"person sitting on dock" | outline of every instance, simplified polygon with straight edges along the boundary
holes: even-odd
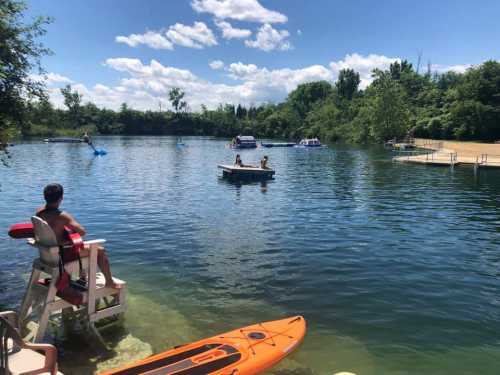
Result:
[[[270,169],[267,165],[268,160],[268,156],[266,155],[261,159],[260,164],[261,169]]]
[[[54,183],[47,185],[44,189],[44,197],[46,204],[36,210],[36,216],[47,222],[54,232],[59,244],[64,245],[67,241],[66,227],[81,235],[83,237],[86,233],[84,227],[79,223],[68,213],[60,210],[59,207],[63,199],[63,188],[61,184]],[[98,265],[104,275],[106,282],[106,286],[112,288],[119,289],[123,286],[114,282],[112,277],[108,258],[103,247],[99,247],[98,252]],[[84,249],[79,254],[80,257],[89,257],[88,249]]]
[[[236,157],[236,159],[234,165],[240,167],[245,167],[245,166],[242,162],[240,155],[241,154],[237,154]]]

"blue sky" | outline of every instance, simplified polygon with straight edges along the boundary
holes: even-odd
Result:
[[[118,108],[121,102],[127,102],[136,109],[157,109],[159,100],[166,106],[168,89],[175,86],[183,89],[192,109],[196,111],[203,102],[212,108],[223,102],[257,104],[267,101],[280,102],[297,84],[318,79],[335,80],[340,68],[353,68],[361,73],[363,87],[370,83],[370,71],[374,68],[384,68],[396,59],[408,59],[415,63],[420,51],[424,68],[430,61],[433,71],[462,70],[473,64],[478,64],[488,59],[500,60],[500,21],[500,1],[483,0],[477,3],[463,0],[418,1],[412,2],[403,1],[277,0],[105,0],[31,0],[27,16],[51,15],[54,19],[43,42],[55,53],[43,59],[43,64],[48,73],[47,82],[54,103],[61,105],[59,87],[69,82],[84,95],[84,100],[90,100],[103,107]]]

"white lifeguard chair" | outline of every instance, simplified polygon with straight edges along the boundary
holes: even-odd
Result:
[[[38,327],[25,338],[40,343],[44,337],[49,321],[53,315],[61,313],[62,310],[83,315],[91,330],[99,336],[94,324],[99,320],[124,313],[127,309],[125,296],[126,285],[124,281],[114,278],[115,283],[122,284],[122,289],[106,288],[104,276],[97,271],[98,248],[105,240],[84,241],[84,247],[89,250],[89,256],[69,262],[64,264],[64,270],[69,274],[78,277],[81,271],[87,276],[87,286],[71,282],[69,286],[62,291],[58,291],[56,284],[60,276],[60,249],[55,234],[47,222],[38,217],[34,216],[32,220],[34,232],[34,238],[28,239],[28,243],[38,249],[40,255],[33,263],[31,275],[21,307],[19,318],[21,326],[26,326],[38,304],[39,312]],[[41,278],[45,274],[47,278]]]

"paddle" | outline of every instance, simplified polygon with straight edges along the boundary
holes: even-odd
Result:
[[[107,154],[106,150],[102,149],[96,149],[92,142],[91,143],[90,141],[86,143],[94,150],[94,155],[97,156],[102,156]]]

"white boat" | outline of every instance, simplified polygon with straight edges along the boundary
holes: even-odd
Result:
[[[297,146],[298,147],[321,147],[323,146],[319,140],[318,138],[313,138],[309,139],[302,139]]]
[[[235,138],[231,144],[231,148],[236,149],[241,149],[256,148],[257,144],[255,138],[252,136],[242,136],[240,135]]]

